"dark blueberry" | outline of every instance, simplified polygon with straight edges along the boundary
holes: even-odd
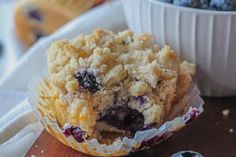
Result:
[[[43,33],[35,31],[34,35],[35,33],[35,41],[39,40],[40,38],[44,36]]]
[[[184,152],[183,154],[182,152],[182,157],[195,157],[196,153],[192,152]]]
[[[172,3],[174,1],[172,0],[160,0],[163,2]]]
[[[146,101],[146,100],[145,96],[137,96],[139,97],[133,97],[140,103],[138,104],[142,106]]]
[[[211,8],[214,9],[228,11],[235,11],[236,9],[236,0],[211,0],[210,5]]]
[[[2,42],[0,40],[0,58],[3,54],[3,48],[4,50]]]
[[[28,14],[29,18],[30,18],[37,21],[42,21],[42,16],[39,10],[33,9],[29,11]]]
[[[130,151],[134,152],[137,151],[144,150],[151,147],[152,146],[159,143],[164,140],[171,136],[173,133],[167,131],[167,132],[164,133],[160,135],[157,135],[147,140],[142,141],[142,142],[139,148],[136,148]],[[174,156],[177,157],[182,157],[180,156]],[[173,157],[172,155],[171,157]]]
[[[135,132],[142,129],[144,125],[144,118],[143,114],[134,109],[131,108],[126,105],[121,105],[123,106],[113,106],[108,109],[107,110],[105,114],[105,115],[100,119],[110,125],[115,127],[119,129]]]
[[[79,142],[83,142],[84,140],[84,138],[83,138],[85,134],[86,133],[79,128],[77,127],[73,129],[72,136]]]
[[[63,133],[66,137],[73,135],[72,134],[72,129],[70,128],[64,128]]]
[[[209,4],[209,1],[211,0],[173,0],[173,4],[176,5],[188,7],[197,8],[208,8]]]
[[[66,137],[71,136],[73,136],[79,143],[80,141],[80,143],[84,141],[84,139],[85,131],[83,131],[78,127],[69,126],[65,128],[64,127],[63,133]]]
[[[89,71],[84,70],[82,71],[77,72],[74,76],[75,76],[75,77],[78,81],[80,86],[92,93],[94,93],[99,90],[99,85],[96,80],[96,78],[93,74],[88,72]]]
[[[202,155],[196,152],[192,151],[183,151],[176,153],[171,156],[172,157],[204,157]]]

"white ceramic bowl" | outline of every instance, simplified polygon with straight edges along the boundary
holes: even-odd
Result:
[[[134,32],[138,34],[146,32],[150,33],[154,36],[154,40],[158,45],[162,46],[166,44],[170,45],[182,59],[188,60],[197,64],[197,73],[196,81],[201,91],[202,95],[207,96],[227,96],[236,95],[236,12],[217,11],[196,9],[177,6],[156,0],[123,0],[123,5],[128,25]]]

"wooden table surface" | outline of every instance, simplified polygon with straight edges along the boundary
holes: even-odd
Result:
[[[236,157],[236,97],[232,98],[205,98],[204,112],[202,115],[180,131],[168,139],[146,151],[136,153],[129,156],[133,157],[170,157],[174,153],[183,150],[192,150],[196,151],[200,153],[205,157]],[[90,156],[78,152],[71,149],[72,148],[67,147],[54,138],[45,131],[44,131],[37,140],[32,146],[28,153],[27,153],[26,157],[31,157],[31,155],[35,155],[37,157],[88,157]],[[222,110],[229,108],[230,112],[227,118],[222,115]],[[232,133],[232,129],[234,130]]]

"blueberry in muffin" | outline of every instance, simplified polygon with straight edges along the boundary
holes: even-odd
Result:
[[[38,22],[42,21],[42,19],[43,17],[41,12],[37,9],[31,9],[29,10],[27,15],[29,16],[29,19],[32,19],[36,21],[40,21]]]
[[[80,35],[74,39],[58,41],[52,44],[48,51],[48,69],[50,77],[48,81],[50,95],[46,94],[41,90],[41,99],[47,102],[39,105],[40,112],[51,117],[55,117],[57,122],[63,130],[66,136],[72,136],[80,142],[86,139],[96,138],[102,142],[106,139],[103,133],[117,133],[117,137],[128,136],[133,136],[136,132],[147,128],[160,126],[165,120],[178,100],[182,98],[186,92],[192,80],[192,76],[195,71],[195,65],[184,61],[180,61],[172,49],[167,46],[161,49],[153,43],[152,37],[148,34],[136,36],[130,31],[123,31],[116,34],[108,30],[99,29],[95,29],[90,35]]]

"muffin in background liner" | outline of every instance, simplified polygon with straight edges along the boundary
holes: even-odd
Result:
[[[41,76],[35,77],[29,84],[28,96],[29,102],[32,106],[36,114],[40,121],[49,133],[63,143],[68,146],[76,150],[86,154],[97,156],[120,156],[127,155],[130,153],[147,149],[153,145],[157,144],[166,139],[179,130],[185,126],[191,121],[198,117],[203,111],[203,106],[204,102],[200,95],[199,90],[196,85],[192,82],[188,90],[183,98],[177,103],[173,109],[171,115],[167,118],[171,121],[167,121],[158,128],[153,128],[142,131],[137,131],[133,138],[126,137],[122,137],[116,140],[110,145],[100,144],[97,139],[89,139],[91,140],[84,139],[84,142],[79,143],[71,136],[66,137],[63,133],[63,131],[58,124],[56,118],[54,123],[47,115],[38,111],[37,108],[39,100],[39,88],[49,91],[47,83],[47,77],[42,77],[46,75],[44,74]],[[47,103],[46,101],[43,103]]]
[[[46,0],[20,0],[16,2],[14,10],[14,31],[16,34],[16,38],[21,41],[23,47],[28,48],[34,44],[38,40],[42,37],[47,36],[54,32],[62,26],[71,20],[92,8],[102,3],[104,1],[102,0]]]

